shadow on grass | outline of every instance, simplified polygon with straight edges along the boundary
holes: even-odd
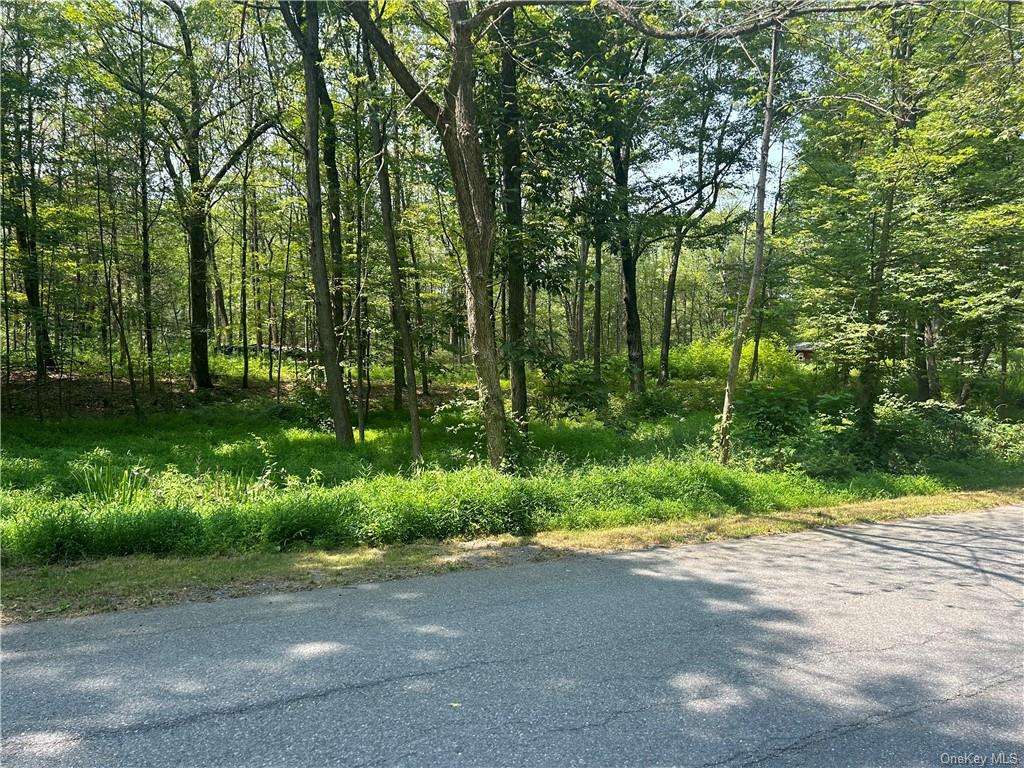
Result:
[[[49,489],[47,493],[68,494],[83,490],[75,469],[87,464],[106,464],[119,472],[141,465],[157,472],[170,468],[189,476],[208,472],[246,480],[257,477],[269,468],[304,480],[315,472],[323,484],[332,485],[368,476],[404,473],[409,467],[409,432],[403,416],[385,411],[371,419],[366,442],[345,449],[336,445],[331,434],[305,425],[267,405],[232,404],[190,408],[187,412],[152,414],[142,424],[129,417],[87,417],[56,422],[43,428],[33,419],[5,418],[3,459],[5,489]],[[622,432],[597,422],[581,423],[565,421],[533,424],[530,450],[523,458],[526,471],[533,462],[555,461],[570,467],[648,457],[692,446],[705,435],[707,415],[698,413],[686,420],[644,425],[636,434]],[[427,466],[444,470],[459,469],[479,462],[483,454],[481,436],[472,423],[463,424],[460,413],[424,419],[424,461]]]

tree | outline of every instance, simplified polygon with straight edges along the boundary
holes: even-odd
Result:
[[[466,259],[466,305],[473,359],[482,403],[488,457],[492,466],[501,468],[505,453],[505,411],[500,382],[495,334],[491,316],[490,284],[492,273],[496,217],[493,198],[487,178],[476,120],[473,86],[475,81],[473,28],[469,24],[469,4],[463,0],[452,0],[448,3],[450,56],[444,106],[437,103],[416,79],[371,16],[369,5],[350,1],[346,6],[399,86],[436,130],[445,153],[455,192]]]
[[[37,51],[31,36],[47,21],[38,17],[27,7],[15,3],[5,8],[8,17],[10,46],[6,46],[5,60],[13,61],[13,66],[3,68],[3,133],[2,150],[5,168],[4,220],[13,224],[34,342],[34,356],[37,382],[45,381],[47,370],[56,366],[45,310],[42,305],[40,289],[42,276],[38,247],[39,231],[39,179],[40,149],[36,131],[37,100],[42,90],[37,79]]]
[[[179,213],[189,246],[190,350],[193,385],[200,388],[213,387],[209,366],[209,346],[210,324],[208,299],[209,217],[214,195],[220,183],[256,140],[277,123],[277,114],[266,114],[231,148],[226,148],[219,165],[210,164],[211,128],[232,106],[222,109],[213,102],[214,92],[228,69],[223,63],[202,61],[197,52],[192,15],[201,15],[202,8],[185,8],[174,0],[161,0],[173,16],[178,40],[161,44],[174,62],[169,68],[175,86],[165,91],[152,91],[148,82],[136,80],[134,70],[117,51],[116,29],[99,29],[103,46],[97,53],[97,60],[124,88],[151,103],[157,103],[165,110],[163,160],[165,169],[172,180]]]
[[[393,218],[389,158],[385,129],[382,124],[379,109],[375,100],[371,100],[369,107],[370,128],[375,152],[374,160],[379,188],[379,202],[391,277],[393,314],[400,341],[400,354],[404,364],[405,380],[408,384],[406,398],[410,419],[410,449],[413,462],[418,462],[422,459],[421,434],[417,398],[414,342],[409,322],[402,278],[402,266],[399,261],[397,237]],[[364,47],[365,62],[371,88],[375,88],[377,84],[376,73],[369,47]],[[396,386],[396,400],[401,398],[400,392]]]
[[[763,125],[758,158],[758,171],[755,196],[755,233],[754,256],[750,282],[745,304],[737,320],[734,332],[721,418],[718,426],[719,456],[721,463],[727,464],[731,455],[731,431],[735,391],[741,355],[746,332],[752,314],[763,269],[766,233],[765,210],[767,172],[775,110],[774,100],[777,82],[782,30],[778,26],[772,30],[770,56],[763,103]]]
[[[319,59],[319,15],[317,3],[292,2],[280,0],[280,8],[302,56],[305,88],[305,142],[304,151],[306,190],[306,206],[310,237],[309,264],[313,282],[317,328],[336,440],[341,444],[354,444],[347,394],[338,359],[330,287],[325,258],[323,237],[319,131],[320,125],[320,84],[322,79],[317,63]]]
[[[505,237],[504,241],[507,276],[507,348],[509,352],[511,410],[517,426],[523,431],[528,427],[526,371],[524,356],[526,340],[525,295],[525,270],[523,250],[522,173],[523,160],[518,88],[518,76],[515,50],[516,27],[515,12],[511,9],[500,16],[495,28],[502,41],[500,76],[501,105],[499,122],[502,174],[502,203],[504,211]]]

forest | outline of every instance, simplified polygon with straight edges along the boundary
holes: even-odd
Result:
[[[280,0],[65,0],[2,3],[3,432],[0,538],[5,566],[23,568],[116,556],[188,556],[358,546],[753,516],[881,499],[1024,487],[1024,16],[1018,4],[996,0],[736,0],[719,4],[660,0]]]

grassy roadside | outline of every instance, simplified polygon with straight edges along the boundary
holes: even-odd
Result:
[[[4,624],[203,600],[387,580],[458,569],[505,565],[516,562],[556,558],[581,552],[608,551],[786,533],[817,527],[975,510],[1024,500],[1024,487],[997,491],[954,492],[753,515],[731,514],[606,529],[545,531],[529,537],[502,536],[464,541],[425,542],[376,548],[364,547],[335,550],[309,550],[277,553],[257,552],[228,556],[166,557],[135,555],[66,566],[59,565],[4,567],[0,589]]]

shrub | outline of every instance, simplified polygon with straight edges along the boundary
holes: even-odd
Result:
[[[731,350],[730,346],[722,342],[696,341],[685,346],[672,348],[669,352],[669,375],[671,379],[697,380],[716,379],[724,382],[727,375]],[[648,369],[651,374],[656,374],[659,361],[655,355],[650,355],[648,361]]]
[[[927,458],[962,459],[976,457],[983,443],[975,425],[963,408],[936,401],[915,402],[901,396],[887,396],[881,397],[875,412],[875,430],[872,441],[874,449],[882,460],[879,464],[891,470],[902,472],[915,469]]]
[[[301,381],[294,388],[288,400],[287,415],[292,416],[299,422],[309,427],[323,431],[332,431],[332,424],[328,400],[325,392],[306,381]]]
[[[783,437],[797,434],[807,427],[811,414],[804,394],[792,386],[767,384],[759,381],[749,385],[736,401],[737,436],[750,444],[770,446],[775,444]]]
[[[192,509],[175,504],[168,504],[158,499],[150,497],[130,504],[106,504],[89,515],[88,522],[90,537],[89,554],[93,556],[127,555],[141,553],[164,554],[173,553],[184,554],[202,551],[204,540],[204,524],[198,513]]]
[[[997,458],[1007,461],[1024,463],[1024,423],[1002,422],[975,416],[975,423],[977,431],[982,437],[982,441],[986,451]]]
[[[559,417],[579,416],[587,412],[599,411],[605,408],[608,402],[609,391],[603,379],[597,377],[592,364],[588,362],[574,362],[544,371],[539,395],[542,410],[548,415]]]
[[[724,395],[724,380],[720,381],[716,379],[706,379],[702,380],[670,380],[667,385],[677,398],[681,408],[686,412],[703,411],[720,412]]]
[[[74,501],[60,500],[26,509],[0,521],[0,548],[6,561],[59,562],[74,560],[92,554],[90,535],[85,513]]]
[[[285,549],[300,543],[315,543],[325,546],[335,546],[355,543],[359,537],[352,524],[354,517],[358,515],[358,501],[345,492],[345,488],[329,489],[314,488],[287,492],[274,496],[260,506],[261,527],[260,541],[272,548]]]
[[[623,397],[613,398],[609,408],[609,416],[611,421],[641,422],[648,421],[655,421],[669,415],[680,415],[684,412],[685,407],[674,388],[666,387],[654,387],[638,395],[630,394]]]

